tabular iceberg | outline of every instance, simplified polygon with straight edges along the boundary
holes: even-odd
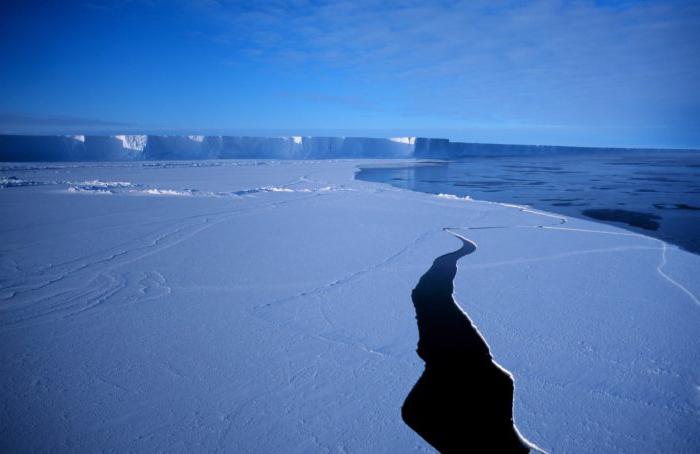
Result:
[[[405,158],[413,156],[415,139],[411,138],[316,137],[299,137],[198,136],[128,135],[102,136],[41,136],[1,135],[0,140],[0,161],[112,161],[157,160],[237,159],[254,158],[291,159],[372,158]]]
[[[491,144],[452,142],[447,139],[404,137],[383,138],[294,136],[280,137],[174,135],[118,135],[110,136],[80,135],[64,136],[0,135],[0,161],[112,161],[230,159],[318,159],[399,158],[448,159],[482,155],[523,155],[563,153],[570,154],[603,153],[610,152],[611,148],[593,148],[554,146]]]

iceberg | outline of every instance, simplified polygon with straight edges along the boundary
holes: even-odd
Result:
[[[0,161],[118,161],[153,160],[251,159],[348,159],[371,158],[396,159],[408,158],[427,159],[456,159],[472,156],[492,156],[550,154],[576,154],[618,152],[622,149],[527,145],[513,145],[452,142],[448,139],[412,137],[392,137],[388,138],[295,136],[279,137],[177,135],[121,135],[107,136],[85,135],[53,136],[0,135]],[[628,149],[635,152],[644,152],[639,149]]]
[[[121,161],[146,160],[251,159],[324,159],[347,158],[412,158],[414,147],[414,138],[313,137],[292,136],[288,137],[209,136],[195,135],[171,136],[160,135],[68,136],[38,136],[0,135],[0,161]]]

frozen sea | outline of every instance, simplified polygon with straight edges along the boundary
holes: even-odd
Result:
[[[355,173],[377,161],[231,161],[27,164],[0,164],[0,441],[0,452],[292,452],[432,452],[434,448],[402,421],[401,407],[425,371],[416,349],[420,338],[411,293],[436,259],[460,248],[459,234],[475,248],[455,264],[452,296],[487,345],[496,367],[512,376],[513,420],[520,436],[547,452],[696,453],[700,446],[700,280],[700,257],[657,238],[591,220],[507,204],[430,194],[355,179]],[[463,393],[484,393],[465,384]],[[407,161],[382,161],[400,167]]]
[[[529,205],[547,211],[612,223],[677,245],[696,254],[700,253],[700,152],[651,151],[645,152],[624,151],[617,154],[601,154],[531,156],[475,157],[459,161],[439,162],[422,162],[405,166],[364,168],[357,176],[362,180],[389,183],[397,187],[437,194],[443,193],[501,202]]]

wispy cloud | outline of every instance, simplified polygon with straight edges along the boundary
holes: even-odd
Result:
[[[19,113],[4,113],[0,112],[0,125],[15,126],[106,126],[130,126],[130,124],[126,123],[68,116],[41,116]]]
[[[547,112],[556,111],[567,123],[609,107],[598,115],[628,122],[655,122],[660,115],[678,114],[680,110],[700,106],[700,3],[689,1],[598,2],[545,0],[530,2],[508,0],[490,1],[387,1],[371,0],[238,2],[199,0],[192,5],[218,24],[216,38],[252,59],[287,66],[338,70],[368,83],[395,80],[413,88],[404,101],[405,112],[426,110],[470,118],[542,122],[551,120]]]
[[[92,132],[107,132],[123,130],[126,128],[133,128],[134,124],[96,119],[67,116],[51,116],[35,115],[23,113],[0,112],[0,133],[62,133],[73,132],[77,133]]]
[[[379,104],[358,96],[346,96],[337,94],[321,93],[306,91],[282,91],[277,94],[283,98],[314,102],[315,103],[323,103],[339,105],[353,109],[381,112],[387,110]]]
[[[700,136],[700,5],[697,0],[232,0],[83,0],[64,3],[6,2],[0,5],[6,70],[0,72],[0,110],[7,112],[68,112],[86,118],[7,116],[0,122],[2,129],[37,126],[45,130],[125,130],[112,122],[88,119],[96,111],[112,118],[127,118],[152,128],[369,128],[413,130],[435,129],[492,131],[529,130],[552,138],[552,131],[576,131],[608,141],[612,130],[621,132],[616,136],[635,144],[641,136],[647,143],[698,143]],[[127,24],[134,33],[120,33]]]

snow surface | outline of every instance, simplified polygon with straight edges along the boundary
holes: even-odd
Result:
[[[0,364],[2,452],[58,451],[65,452],[129,451],[206,452],[428,452],[432,449],[402,422],[399,409],[424,367],[416,353],[417,331],[410,293],[435,258],[460,246],[446,227],[478,244],[476,252],[458,262],[455,297],[490,345],[494,359],[515,377],[515,423],[524,437],[551,453],[610,452],[698,452],[700,416],[699,257],[652,239],[615,228],[514,206],[416,193],[352,179],[359,161],[204,161],[94,164],[1,165],[0,206],[5,214],[0,229]]]

